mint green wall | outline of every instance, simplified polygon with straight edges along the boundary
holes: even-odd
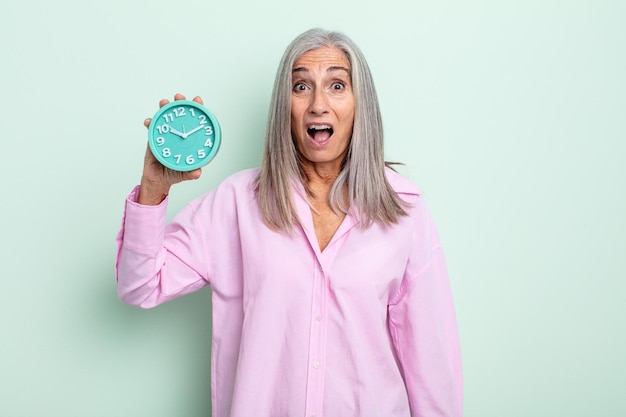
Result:
[[[420,185],[436,219],[447,254],[462,336],[466,381],[465,417],[609,417],[626,415],[626,333],[626,185],[626,2],[616,0],[558,1],[390,1],[348,0],[240,2],[118,0],[0,1],[0,126],[2,187],[0,313],[0,417],[57,417],[197,417],[210,415],[210,293],[208,289],[147,312],[123,305],[117,300],[113,275],[114,243],[125,195],[139,180],[147,135],[141,121],[156,111],[158,99],[178,93],[202,95],[221,122],[224,134],[221,151],[199,181],[178,186],[171,195],[171,213],[236,170],[258,165],[269,96],[278,59],[289,40],[314,25],[346,32],[360,45],[369,60],[378,87],[386,129],[388,159],[406,163],[400,170]]]

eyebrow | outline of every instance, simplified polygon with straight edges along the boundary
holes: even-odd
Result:
[[[332,66],[327,69],[327,72],[342,70],[349,74],[350,74],[350,70],[349,69],[342,66]],[[292,73],[301,72],[309,72],[309,70],[305,67],[297,67],[292,70]]]

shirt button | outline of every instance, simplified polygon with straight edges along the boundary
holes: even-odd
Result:
[[[317,362],[314,362],[313,366],[315,369],[319,369],[320,367],[320,363],[316,361]]]
[[[323,315],[319,314],[315,316],[315,320],[319,322],[320,321],[322,320],[322,316]]]

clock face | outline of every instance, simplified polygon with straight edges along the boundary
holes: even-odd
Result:
[[[190,171],[202,167],[211,161],[218,151],[221,141],[221,132],[216,117],[203,106],[193,101],[185,100],[177,100],[162,107],[154,116],[148,129],[149,145],[154,156],[160,163],[169,168],[178,171]]]

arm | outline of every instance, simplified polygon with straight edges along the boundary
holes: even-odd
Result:
[[[415,238],[417,242],[407,265],[402,289],[389,308],[389,322],[390,330],[406,385],[413,417],[461,417],[463,396],[461,355],[455,314],[443,251],[439,243],[436,231],[428,216],[421,233],[416,233]]]
[[[179,221],[166,226],[167,196],[171,186],[182,181],[200,178],[201,169],[189,172],[180,172],[167,169],[156,160],[147,145],[141,184],[131,193],[126,201],[122,226],[117,236],[117,247],[116,274],[119,297],[126,303],[146,308],[152,307],[206,285],[206,276],[199,265],[194,264],[194,259],[201,259],[198,250],[201,240],[193,223],[193,210],[189,208],[179,216]],[[185,100],[184,96],[178,93],[174,100]],[[161,107],[169,103],[165,98],[159,102]],[[147,119],[143,122],[146,127],[150,126],[151,119]],[[195,97],[194,101],[202,103],[201,97]]]
[[[190,205],[180,212],[170,224],[166,226],[167,199],[158,206],[142,205],[136,202],[139,191],[139,186],[129,195],[126,203],[122,227],[117,236],[117,251],[116,274],[119,299],[128,304],[144,308],[150,308],[199,289],[208,285],[208,271],[203,259],[206,252],[202,234],[202,226],[197,224],[194,206]]]

